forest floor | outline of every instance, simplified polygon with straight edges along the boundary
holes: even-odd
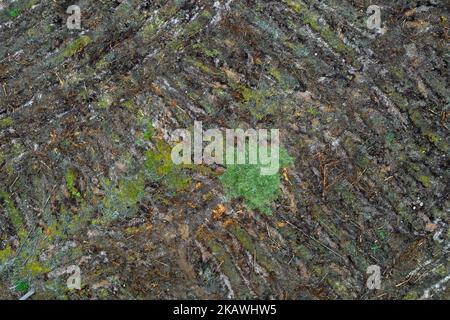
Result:
[[[376,0],[291,0],[269,1],[239,0],[80,1],[19,0],[0,3],[0,299],[17,299],[33,289],[32,299],[253,299],[450,299],[449,161],[450,77],[449,29],[450,7],[447,0]],[[282,145],[292,159],[263,190],[252,188],[253,176],[244,170],[227,180],[222,178],[229,168],[218,165],[176,166],[170,160],[170,133],[177,128],[192,128],[194,121],[202,121],[204,128],[279,128]],[[383,30],[369,30],[366,24],[368,5],[380,5]],[[75,4],[81,8],[81,31],[66,28],[66,8]],[[367,287],[369,265],[381,267],[381,289]],[[81,290],[67,288],[71,265],[81,270]],[[250,188],[238,198],[229,195],[241,187]]]

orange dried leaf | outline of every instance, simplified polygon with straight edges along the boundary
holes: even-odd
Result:
[[[217,220],[221,218],[222,217],[226,210],[225,206],[223,204],[219,204],[213,211],[213,215],[212,216],[214,220]]]

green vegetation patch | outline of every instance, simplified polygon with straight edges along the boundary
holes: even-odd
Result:
[[[0,191],[0,199],[2,199],[6,207],[6,211],[11,222],[17,231],[20,231],[23,227],[23,221],[21,216],[16,208],[15,208],[13,200],[10,198],[9,194],[3,191]]]
[[[145,178],[142,173],[138,173],[136,176],[132,177],[121,178],[117,183],[112,183],[106,178],[103,182],[105,191],[105,196],[100,206],[102,210],[102,214],[101,218],[94,220],[93,224],[104,224],[106,225],[113,221],[121,218],[133,216],[137,211],[137,205],[145,195]]]
[[[16,8],[15,8],[8,10],[9,17],[10,16],[14,18],[18,17],[20,13],[20,11]]]
[[[174,192],[183,190],[187,188],[191,180],[182,171],[183,167],[179,165],[174,164],[171,158],[171,146],[162,139],[154,137],[154,130],[149,124],[146,131],[144,134],[144,140],[151,141],[154,143],[154,147],[146,152],[145,170],[151,181],[161,183],[170,191]]]
[[[9,127],[13,124],[13,121],[11,117],[6,117],[8,118],[4,118],[0,120],[0,129],[8,128]]]
[[[15,290],[18,292],[22,293],[26,293],[29,289],[29,285],[27,281],[22,280],[22,281],[17,282],[15,286]]]
[[[271,203],[279,197],[280,193],[280,176],[279,172],[272,175],[261,175],[262,163],[256,164],[246,164],[242,165],[238,164],[228,165],[224,173],[220,178],[225,191],[228,198],[242,198],[246,206],[250,209],[257,209],[268,215],[272,214],[270,207]],[[292,164],[293,160],[284,148],[280,148],[279,163],[281,169]]]
[[[76,172],[72,169],[69,169],[67,172],[65,177],[66,183],[67,188],[69,192],[72,196],[76,198],[80,198],[81,196],[80,192],[76,189],[75,184],[75,183],[77,176]]]
[[[66,57],[71,57],[73,56],[85,48],[86,46],[92,42],[92,40],[89,36],[83,35],[85,36],[81,36],[74,41],[66,47],[62,53],[63,57],[68,58]]]

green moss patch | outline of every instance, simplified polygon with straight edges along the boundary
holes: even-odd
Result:
[[[246,164],[242,165],[238,164],[228,165],[224,173],[220,178],[224,189],[228,198],[242,198],[246,206],[250,209],[257,209],[268,215],[272,214],[270,207],[271,203],[279,197],[280,193],[280,174],[268,175],[261,175],[262,164]],[[280,168],[286,167],[291,164],[294,160],[288,155],[287,150],[280,148]]]
[[[12,118],[8,117],[6,118],[0,119],[0,129],[4,129],[10,127],[13,123],[13,122]]]
[[[86,46],[92,42],[92,40],[89,36],[83,35],[85,36],[81,36],[74,41],[66,47],[62,53],[63,57],[68,58],[66,57],[71,57],[83,50]]]
[[[66,185],[69,192],[72,196],[76,198],[80,198],[81,196],[80,192],[76,189],[75,185],[76,179],[77,176],[75,171],[73,169],[69,169],[66,174],[65,179],[66,181]]]
[[[11,222],[17,231],[20,231],[23,227],[23,221],[21,216],[16,208],[15,208],[13,200],[10,198],[9,194],[3,191],[0,191],[0,199],[2,199],[6,207],[6,211]]]
[[[171,146],[162,139],[153,137],[154,129],[149,125],[146,132],[144,133],[144,137],[147,141],[151,141],[154,143],[154,147],[146,152],[145,170],[151,181],[162,183],[170,192],[182,191],[189,185],[190,179],[182,172],[182,166],[174,164],[171,158]]]

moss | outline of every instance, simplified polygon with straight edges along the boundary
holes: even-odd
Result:
[[[40,262],[36,261],[29,261],[26,265],[23,272],[26,273],[31,274],[31,276],[35,277],[49,271],[49,268],[43,266]]]
[[[422,115],[420,111],[416,109],[410,109],[408,113],[412,122],[420,129],[422,135],[433,144],[440,150],[444,152],[448,152],[450,148],[446,141],[436,133],[432,130],[430,126]]]
[[[344,55],[354,63],[357,64],[359,63],[355,60],[356,53],[349,47],[328,27],[319,23],[319,16],[310,11],[298,1],[284,1],[288,6],[290,8],[298,14],[299,14],[303,22],[310,26],[315,32],[319,33],[322,38],[337,52]]]
[[[383,241],[385,240],[387,236],[386,237],[386,233],[384,229],[383,228],[379,228],[377,231],[377,235],[380,240]]]
[[[421,175],[417,177],[418,180],[424,187],[429,188],[431,186],[431,182],[429,177],[424,175]]]
[[[296,250],[297,254],[301,259],[306,260],[311,260],[313,257],[312,253],[310,251],[306,246],[302,245],[298,245],[297,247],[296,245]]]
[[[448,275],[448,271],[447,266],[443,265],[442,265],[438,267],[437,267],[435,271],[434,272],[438,275],[442,277],[446,277]]]
[[[146,229],[144,228],[147,226],[143,225],[145,226],[135,227],[129,227],[124,230],[125,233],[129,235],[137,234],[137,233],[141,232]]]
[[[314,274],[321,278],[325,276],[326,274],[324,269],[319,265],[315,265],[312,268],[312,272],[313,270]]]
[[[403,203],[401,203],[395,207],[396,212],[399,214],[402,219],[409,222],[411,220],[411,216],[408,213],[408,211],[406,207]]]
[[[16,231],[20,231],[23,227],[23,221],[21,216],[16,208],[15,209],[14,203],[10,197],[9,194],[3,191],[0,191],[0,199],[3,199],[4,202],[6,207],[6,211],[10,220]]]
[[[320,111],[316,108],[312,106],[308,106],[306,110],[306,112],[314,117],[316,117],[320,115]]]
[[[401,65],[397,65],[399,66],[392,66],[389,68],[393,76],[394,76],[397,81],[403,81],[408,78],[407,77],[406,73]]]
[[[22,226],[18,231],[18,235],[20,239],[25,239],[27,237],[28,233],[28,231]]]
[[[361,270],[366,270],[366,269],[369,264],[358,250],[356,246],[350,241],[345,241],[342,245],[346,252],[352,259],[360,271]]]
[[[419,296],[417,292],[413,290],[413,291],[408,292],[403,298],[403,300],[416,300],[420,297]]]
[[[281,81],[281,77],[282,77],[280,70],[277,70],[279,69],[273,67],[273,68],[270,69],[269,72],[274,78],[276,80],[279,82]]]
[[[230,85],[232,89],[238,92],[242,98],[240,102],[244,108],[248,110],[252,116],[259,120],[263,119],[267,115],[272,114],[280,109],[280,102],[277,98],[278,90],[277,88],[270,88],[252,89],[248,87],[238,83],[230,81],[229,85]]]
[[[212,16],[211,12],[210,12],[207,10],[203,10],[200,16],[205,19],[207,19],[207,20],[212,18]]]
[[[257,209],[266,214],[271,215],[271,211],[270,206],[273,201],[277,199],[280,193],[280,174],[268,175],[261,175],[261,168],[264,167],[260,164],[239,164],[227,165],[224,174],[219,178],[229,199],[242,198],[246,206],[250,209]],[[280,168],[286,167],[292,163],[293,159],[288,155],[286,150],[281,148],[280,151]]]
[[[123,101],[122,106],[125,108],[133,113],[133,114],[138,115],[139,110],[137,106],[134,104],[132,100],[128,100],[124,102]]]
[[[22,281],[17,282],[14,287],[14,289],[18,292],[22,293],[26,293],[29,289],[29,285],[27,281],[22,280]]]
[[[52,222],[48,227],[46,231],[46,233],[48,236],[50,241],[57,240],[65,239],[66,237],[66,235],[64,231],[64,226],[63,226],[61,221],[54,221],[56,222]]]
[[[302,11],[302,5],[298,2],[300,1],[292,0],[286,0],[284,1],[288,6],[288,7],[292,9],[294,12],[299,13]]]
[[[81,196],[80,192],[76,189],[75,184],[77,176],[76,172],[72,169],[69,169],[66,173],[65,179],[66,181],[66,185],[69,192],[72,196],[76,198],[80,198]]]
[[[253,253],[256,249],[255,250],[255,245],[251,239],[248,233],[246,232],[237,225],[236,224],[232,224],[230,228],[232,232],[247,251]]]
[[[194,20],[185,25],[184,31],[186,36],[189,37],[189,36],[193,36],[202,29],[203,25],[200,20]]]
[[[204,73],[210,75],[221,76],[221,73],[213,71],[210,67],[206,65],[201,61],[197,59],[191,58],[186,58],[186,61],[191,64]]]
[[[175,52],[183,48],[183,42],[179,39],[174,39],[167,44],[167,48]]]
[[[332,287],[334,291],[339,297],[344,298],[348,297],[349,294],[347,289],[342,282],[331,280],[333,279],[328,278],[327,281]]]
[[[435,134],[431,133],[432,132],[429,132],[425,133],[426,136],[430,141],[431,142],[435,144],[439,142],[441,139],[440,137]]]
[[[298,58],[304,58],[310,55],[310,50],[305,46],[301,44],[295,43],[286,43],[287,46],[292,50],[294,55]]]
[[[119,181],[118,194],[120,200],[125,204],[129,206],[134,206],[141,200],[144,195],[145,181],[143,175],[139,175],[134,179],[123,179]]]
[[[148,141],[153,141],[154,147],[146,152],[145,170],[147,175],[151,181],[162,183],[170,192],[177,192],[186,189],[190,183],[190,179],[182,172],[182,166],[174,164],[171,157],[171,146],[162,139],[153,136],[154,130],[149,123],[143,137]]]
[[[445,79],[435,74],[427,73],[425,75],[424,73],[424,78],[427,84],[432,88],[434,92],[436,92],[442,97],[448,101],[449,97],[449,92],[448,87],[449,86],[444,84],[448,82]]]
[[[150,150],[146,152],[146,160],[145,165],[146,171],[151,180],[161,182],[171,191],[180,191],[185,189],[189,185],[190,181],[182,172],[180,166],[173,164],[171,157],[171,149],[169,145],[160,140],[161,141],[156,142],[155,150]]]
[[[356,201],[355,195],[354,194],[351,189],[351,186],[347,185],[349,184],[339,182],[338,184],[337,182],[335,189],[336,191],[340,196],[346,205],[350,206],[351,207]]]
[[[33,27],[29,29],[28,29],[26,33],[28,37],[32,38],[36,37],[40,35],[39,29]]]
[[[17,142],[15,142],[12,147],[11,150],[13,155],[16,156],[17,156],[25,152],[25,148],[24,147],[21,143]]]
[[[89,36],[83,35],[78,38],[70,44],[63,50],[62,55],[62,56],[66,58],[71,57],[83,50],[84,48],[92,42],[92,40]]]
[[[213,254],[220,262],[222,271],[227,275],[232,283],[240,283],[241,279],[238,272],[234,266],[234,264],[231,258],[226,252],[226,251],[220,244],[215,241],[210,240],[209,245],[210,249],[211,248]]]
[[[164,24],[164,20],[161,20],[157,15],[151,22],[143,27],[142,32],[141,32],[144,38],[149,38],[155,35],[158,29]]]
[[[395,141],[395,134],[392,132],[388,132],[385,137],[385,144],[388,148],[392,149]]]
[[[13,122],[13,119],[11,117],[7,117],[0,120],[0,129],[4,129],[9,127],[12,126]]]
[[[377,254],[377,253],[381,247],[379,245],[375,244],[374,243],[371,247],[371,250],[374,255]]]
[[[10,16],[14,18],[18,17],[20,13],[19,9],[15,8],[11,9],[7,11],[9,15]]]
[[[206,24],[210,21],[211,17],[211,13],[209,11],[205,10],[199,15],[198,20],[194,20],[185,25],[184,29],[186,37],[187,36],[192,36],[196,34],[204,28]]]
[[[131,216],[137,213],[137,205],[145,195],[145,174],[141,171],[133,176],[120,178],[118,182],[114,183],[106,179],[101,180],[106,194],[99,205],[101,213],[101,217],[92,221],[92,224],[108,225],[111,222],[117,219]],[[81,221],[75,224],[77,225],[82,225],[89,222],[89,218],[85,221]]]
[[[361,150],[358,154],[357,156],[356,163],[361,169],[365,169],[369,166],[370,162],[370,158],[366,155],[364,151]]]
[[[97,103],[97,107],[101,109],[106,109],[110,107],[113,103],[113,99],[109,94],[105,94],[99,99]]]
[[[0,251],[0,264],[2,264],[9,260],[13,255],[14,253],[10,246],[11,245],[7,245],[5,249],[1,250]]]
[[[154,135],[155,131],[151,123],[149,122],[148,121],[145,132],[144,133],[144,140],[150,142],[152,138]]]
[[[220,52],[215,49],[211,49],[205,46],[205,45],[201,43],[197,43],[192,46],[192,47],[198,51],[199,51],[209,58],[214,58],[218,56]]]
[[[109,66],[109,62],[104,58],[106,57],[101,58],[97,63],[96,62],[95,68],[99,70],[101,70],[105,69]]]
[[[403,111],[407,111],[409,106],[409,103],[407,99],[397,92],[393,91],[389,93],[388,94],[389,98]],[[391,90],[395,90],[395,88],[391,86],[389,87]]]

